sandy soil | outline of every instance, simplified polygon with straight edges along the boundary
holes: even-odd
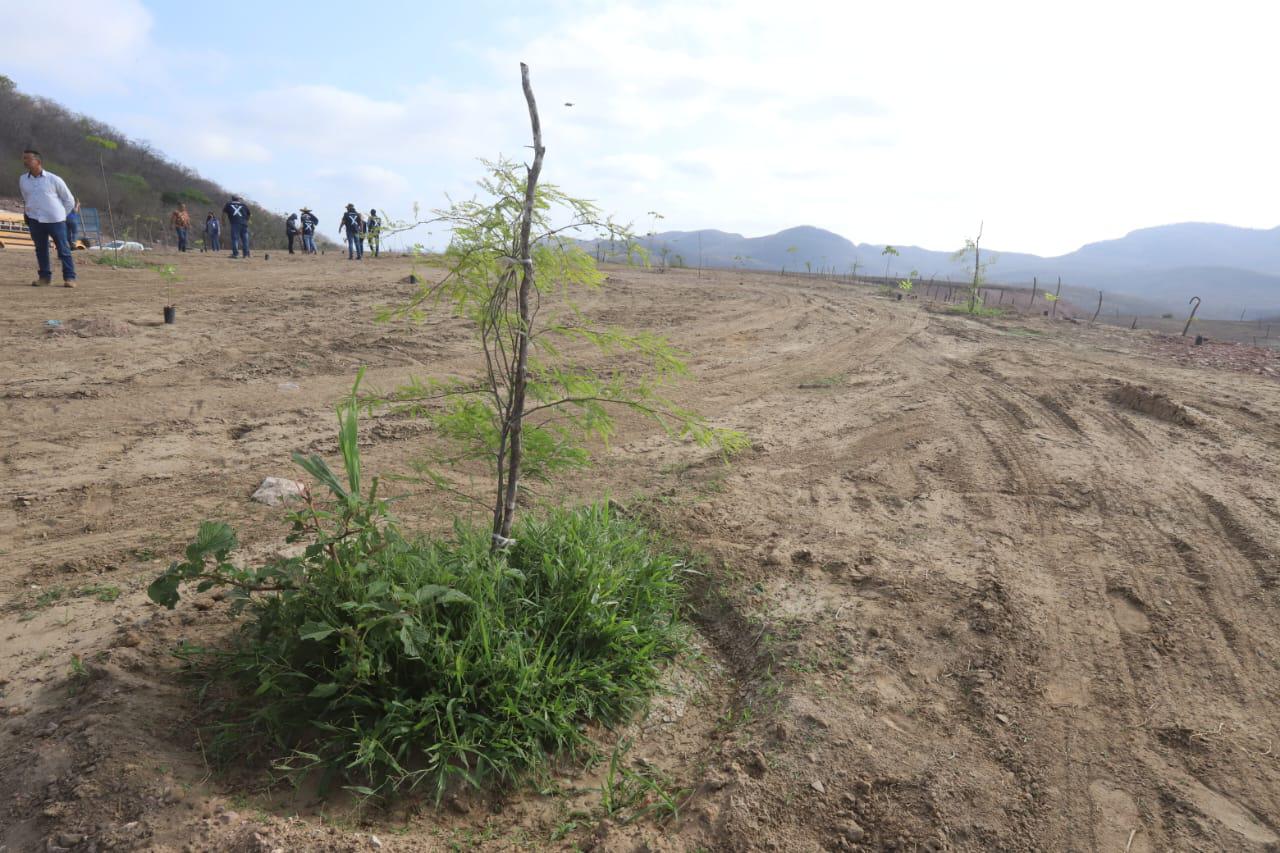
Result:
[[[218,642],[236,623],[212,596],[163,613],[142,590],[205,517],[236,523],[252,557],[283,545],[280,512],[247,500],[264,475],[291,476],[290,451],[335,452],[332,406],[363,364],[376,385],[466,369],[467,332],[446,318],[413,329],[373,322],[374,307],[407,295],[405,258],[358,265],[341,258],[169,256],[186,280],[176,286],[177,325],[162,326],[163,284],[155,273],[84,265],[80,289],[29,288],[31,258],[1,251],[4,443],[0,488],[0,850],[679,850],[1280,850],[1280,366],[1259,356],[1237,371],[1174,356],[1153,333],[1027,318],[975,321],[843,284],[721,272],[611,270],[608,294],[585,303],[599,321],[664,332],[689,353],[693,376],[675,396],[752,437],[754,447],[729,465],[630,422],[591,472],[541,500],[615,498],[709,557],[706,583],[694,591],[700,652],[671,669],[668,692],[624,734],[637,742],[627,761],[662,781],[679,804],[679,815],[607,820],[600,805],[601,769],[564,768],[544,790],[361,812],[308,791],[268,790],[258,770],[216,775],[203,763],[196,705],[169,650],[183,639]],[[431,435],[417,422],[381,417],[362,426],[368,469],[398,471]],[[425,493],[405,499],[398,514],[419,527],[442,529],[457,506]]]

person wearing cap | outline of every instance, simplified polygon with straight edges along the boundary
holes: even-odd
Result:
[[[366,231],[368,239],[368,246],[374,258],[379,257],[380,243],[380,235],[381,221],[377,214],[376,209],[371,209],[365,223]]]
[[[345,230],[349,254],[348,259],[362,260],[363,252],[362,230],[364,226],[364,220],[353,204],[349,203],[340,220],[339,233]]]
[[[245,258],[250,257],[249,228],[249,223],[251,212],[247,204],[237,195],[232,195],[230,201],[223,207],[223,212],[228,221],[231,234],[231,240],[232,258],[238,258],[241,248]]]
[[[318,224],[318,219],[310,209],[305,206],[301,208],[301,215],[300,219],[302,242],[304,253],[312,254],[316,254],[316,248],[314,240],[315,229]]]
[[[286,235],[288,243],[288,254],[294,254],[294,242],[299,233],[298,222],[298,214],[291,212],[286,221]]]
[[[52,275],[49,253],[49,241],[54,242],[61,265],[64,287],[76,287],[76,271],[67,234],[67,217],[76,208],[76,202],[62,178],[43,169],[42,155],[34,149],[26,149],[23,153],[23,164],[27,171],[19,177],[19,187],[24,203],[24,215],[34,246],[38,268],[38,278],[32,282],[33,287],[51,285]]]

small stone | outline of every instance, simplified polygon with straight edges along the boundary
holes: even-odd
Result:
[[[222,824],[230,824],[234,822],[238,819],[238,814],[233,811],[226,811],[219,814],[218,819]]]
[[[815,791],[820,794],[825,794],[826,790],[825,785],[819,780],[815,780],[810,783],[810,787]]]
[[[85,835],[72,833],[60,833],[57,838],[58,844],[67,847],[73,847],[83,842]]]
[[[380,839],[375,835],[370,835],[370,842],[371,846],[375,849],[380,849],[384,846]]]
[[[300,499],[305,493],[306,486],[301,482],[284,478],[274,477],[266,477],[250,498],[255,501],[270,506],[276,506],[292,499]],[[284,383],[292,385],[296,390],[297,386],[293,383]]]
[[[446,804],[449,810],[459,815],[467,815],[470,811],[470,807],[466,803],[456,796],[451,796],[446,800]]]
[[[1005,725],[1009,725],[1009,718],[1005,715],[1001,713],[996,713],[995,718],[1001,723]]]
[[[866,834],[864,829],[860,825],[853,821],[848,821],[841,825],[838,831],[841,836],[851,843],[859,843],[864,839]]]
[[[123,630],[115,639],[113,643],[113,647],[137,647],[141,642],[141,637],[136,631],[130,630]]]

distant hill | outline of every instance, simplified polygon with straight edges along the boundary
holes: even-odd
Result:
[[[102,154],[118,237],[151,242],[160,240],[172,246],[174,240],[167,218],[178,202],[186,201],[197,238],[207,211],[219,212],[232,193],[184,166],[174,163],[142,141],[132,140],[114,128],[92,118],[73,113],[53,101],[20,93],[10,79],[0,74],[0,182],[0,195],[18,195],[17,182],[22,171],[21,152],[27,147],[41,151],[47,169],[63,178],[82,205],[100,209],[105,236],[108,228],[106,197],[98,155]],[[285,245],[283,217],[251,202],[254,247],[276,249]],[[116,150],[104,150],[87,139],[91,135],[116,142]]]
[[[1184,223],[1137,230],[1120,239],[1091,243],[1063,256],[1047,258],[1029,254],[986,249],[984,254],[995,259],[986,273],[992,283],[1028,283],[1036,276],[1043,284],[1063,278],[1064,287],[1086,303],[1085,291],[1101,289],[1111,295],[1111,304],[1158,311],[1182,309],[1191,296],[1202,296],[1201,317],[1223,319],[1237,319],[1243,309],[1251,317],[1280,313],[1280,228],[1261,230],[1206,223]],[[830,231],[803,225],[763,237],[749,238],[721,231],[663,232],[640,240],[658,259],[665,250],[669,264],[704,266],[801,271],[831,270],[844,275],[856,266],[859,276],[905,276],[914,270],[922,277],[963,281],[972,273],[951,257],[953,253],[895,244],[896,256],[885,255],[881,244],[857,244]]]

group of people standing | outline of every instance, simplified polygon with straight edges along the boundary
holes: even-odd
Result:
[[[23,151],[23,162],[26,172],[20,176],[19,187],[24,203],[24,217],[35,248],[38,276],[33,285],[42,286],[51,284],[53,274],[50,255],[50,242],[54,246],[60,263],[64,287],[76,287],[76,270],[71,248],[79,223],[79,204],[60,177],[44,169],[42,155],[35,148]],[[222,221],[226,222],[230,234],[232,258],[250,257],[250,207],[239,195],[233,195],[223,208],[221,218],[208,211],[204,225],[206,251],[221,251]],[[367,217],[358,212],[353,204],[347,204],[338,228],[346,235],[349,260],[363,260],[366,239],[373,257],[379,257],[383,221],[372,208]],[[303,254],[316,254],[315,233],[319,220],[309,208],[303,207],[300,214],[290,213],[286,221],[289,254],[295,254],[294,241],[300,236]],[[170,223],[176,235],[178,251],[189,251],[191,217],[184,202],[170,213]]]
[[[231,238],[232,258],[250,257],[249,222],[252,213],[249,207],[239,196],[233,195],[224,207],[222,212],[230,231]],[[178,251],[185,252],[189,250],[189,237],[191,225],[191,219],[185,203],[170,213],[170,223],[175,232]],[[204,223],[205,247],[207,251],[221,251],[222,222],[211,210],[207,215]]]
[[[295,240],[300,238],[302,253],[316,255],[316,248],[314,238],[315,230],[319,220],[309,208],[301,207],[301,216],[296,213],[290,213],[286,220],[286,235],[288,242],[288,253],[294,254]]]
[[[366,241],[373,256],[379,257],[382,222],[375,209],[371,209],[367,217],[359,213],[352,204],[348,204],[340,221],[339,230],[346,235],[349,259],[362,260]],[[239,196],[232,196],[221,213],[231,230],[231,258],[250,257],[249,224],[251,209]],[[300,214],[291,212],[286,219],[285,227],[289,254],[295,254],[295,243],[300,242],[302,254],[316,254],[315,232],[320,219],[305,205]],[[170,221],[176,235],[178,251],[187,252],[191,221],[185,203],[171,213]],[[206,251],[221,251],[222,220],[211,211],[207,215],[204,226]]]

